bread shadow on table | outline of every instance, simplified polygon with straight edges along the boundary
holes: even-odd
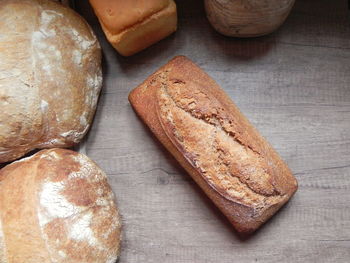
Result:
[[[127,73],[135,71],[140,69],[140,67],[147,67],[147,65],[151,65],[155,64],[159,67],[164,64],[173,57],[180,54],[173,53],[173,48],[176,43],[176,36],[177,32],[176,32],[154,44],[135,54],[131,56],[125,57],[121,55],[116,51],[114,53],[119,65],[122,72]],[[163,61],[160,63],[157,61]]]
[[[74,150],[84,154],[88,156],[88,149],[87,147],[88,143],[96,141],[98,133],[98,131],[96,130],[103,128],[101,124],[99,123],[103,120],[102,116],[105,114],[103,114],[104,108],[106,104],[106,97],[104,92],[106,76],[108,75],[108,68],[104,52],[102,52],[102,62],[103,82],[99,97],[97,103],[96,110],[93,119],[91,123],[90,128],[87,133],[81,141],[80,143],[74,146]]]
[[[222,57],[222,53],[226,59],[238,60],[242,60],[242,61],[254,59],[265,55],[273,48],[274,44],[273,37],[268,36],[264,37],[248,38],[237,38],[224,36],[215,30],[211,25],[207,17],[203,2],[199,0],[190,0],[178,4],[179,22],[179,30],[187,31],[184,33],[192,33],[194,42],[193,48],[197,48],[200,44],[202,49],[211,53],[210,56],[214,57]]]
[[[207,207],[213,214],[221,224],[224,227],[230,232],[231,232],[234,237],[241,242],[247,243],[254,240],[254,239],[259,238],[260,235],[264,235],[264,232],[273,225],[275,220],[282,214],[281,212],[286,208],[287,204],[283,207],[265,223],[258,229],[255,232],[247,234],[248,233],[240,233],[236,231],[228,219],[224,215],[220,210],[211,200],[200,188],[191,178],[191,187],[197,194],[202,201],[203,205]],[[184,176],[189,176],[185,170],[181,169],[179,173]]]
[[[178,27],[177,31],[156,43],[137,53],[131,56],[125,57],[120,55],[117,51],[113,52],[123,73],[128,73],[137,70],[142,66],[152,65],[156,64],[158,68],[174,57],[180,55],[186,55],[191,59],[196,56],[196,53],[202,54],[204,57],[209,55],[214,57],[221,56],[217,52],[224,53],[226,59],[241,60],[249,60],[266,55],[274,45],[273,36],[260,37],[256,38],[235,38],[223,36],[214,30],[207,20],[203,6],[201,5],[198,11],[194,14],[196,23],[193,23],[193,17],[181,13],[181,5],[178,9]],[[202,52],[208,52],[205,56]],[[199,1],[188,1],[193,3]]]
[[[215,50],[219,51],[225,55],[226,59],[230,59],[243,61],[247,61],[259,58],[267,55],[272,50],[275,45],[276,41],[273,39],[277,36],[278,32],[265,36],[256,37],[250,38],[241,38],[231,37],[225,36],[217,32],[208,24],[208,36],[212,39],[211,43],[215,44]]]
[[[207,207],[213,214],[221,224],[224,227],[230,232],[231,232],[234,237],[241,242],[247,243],[257,238],[265,232],[267,228],[274,224],[274,220],[276,220],[280,213],[285,207],[283,207],[264,224],[258,229],[255,232],[247,234],[248,233],[240,233],[236,231],[230,222],[215,204],[211,200],[200,188],[192,179],[191,187],[198,195],[202,201],[203,205]],[[190,177],[182,168],[181,175]]]

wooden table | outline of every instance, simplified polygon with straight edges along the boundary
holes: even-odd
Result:
[[[178,0],[179,28],[177,33],[133,57],[125,58],[118,55],[106,40],[94,15],[86,1],[77,1],[77,10],[87,19],[100,39],[104,55],[104,86],[95,120],[85,145],[86,153],[106,171],[117,198],[123,222],[123,239],[120,263],[173,262],[203,263],[264,262],[350,262],[350,21],[346,0],[298,0],[289,18],[281,29],[269,36],[251,39],[232,39],[221,36],[212,29],[206,19],[201,0]],[[243,112],[277,150],[289,165],[299,182],[299,189],[294,198],[260,230],[248,239],[240,239],[226,220],[185,172],[152,136],[134,113],[127,99],[129,92],[159,67],[173,57],[180,54],[188,56],[212,76],[228,93]]]

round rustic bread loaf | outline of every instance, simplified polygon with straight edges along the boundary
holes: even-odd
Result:
[[[114,263],[119,255],[121,225],[113,194],[107,180],[105,173],[92,161],[84,155],[65,149],[43,150],[32,156],[13,163],[0,170],[0,263],[65,263]]]
[[[69,147],[79,142],[87,132],[92,121],[102,83],[100,46],[94,34],[87,23],[77,14],[72,10],[52,1],[44,0],[0,0],[0,134],[0,162],[5,162],[13,160],[36,148]]]

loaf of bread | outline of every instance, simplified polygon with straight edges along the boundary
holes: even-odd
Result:
[[[124,56],[130,56],[148,47],[176,31],[177,25],[176,3],[172,0],[89,0],[109,41],[118,52]]]
[[[220,33],[227,36],[240,37],[254,37],[268,34],[274,31],[282,25],[288,16],[294,4],[295,0],[269,0],[265,1],[249,0],[240,1],[234,0],[204,0],[204,3],[208,19],[212,26]]]
[[[101,63],[101,52],[99,44],[94,34],[84,19],[77,14],[71,9],[49,0],[0,0],[0,131],[0,163],[13,160],[36,148],[69,147],[79,142],[87,132],[91,124],[102,84]]]
[[[286,203],[297,189],[297,182],[286,165],[275,151],[248,121],[215,81],[211,78],[197,66],[185,57],[176,57],[152,75],[130,93],[129,98],[131,104],[137,113],[160,141],[187,171],[209,197],[229,219],[238,232],[253,232],[273,215],[282,205]]]
[[[114,196],[108,183],[105,173],[92,161],[84,155],[64,149],[43,150],[32,156],[13,163],[0,170],[0,262],[5,263],[105,263],[114,263],[119,255],[120,244],[121,224],[117,209],[114,200]]]

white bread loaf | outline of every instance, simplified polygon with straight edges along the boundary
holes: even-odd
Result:
[[[114,196],[108,183],[105,173],[92,161],[84,155],[64,149],[43,150],[32,156],[13,163],[0,170],[0,263],[114,263],[119,253],[121,225],[117,209],[114,202]]]
[[[102,84],[101,61],[101,53],[99,44],[89,25],[77,14],[73,10],[52,1],[44,0],[0,0],[0,134],[0,163],[13,160],[36,148],[69,147],[79,142],[87,132],[91,124]]]

